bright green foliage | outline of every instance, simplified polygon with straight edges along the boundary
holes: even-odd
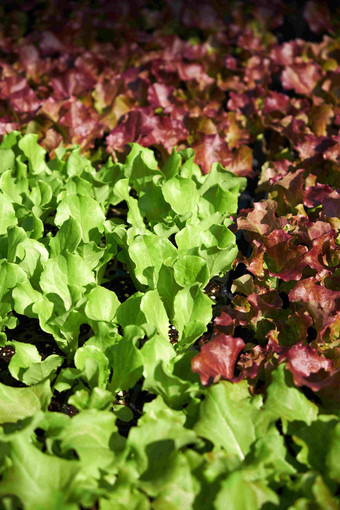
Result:
[[[224,448],[226,452],[237,457],[243,461],[249,450],[250,446],[255,440],[255,419],[259,413],[259,410],[252,406],[249,400],[249,396],[242,391],[238,392],[236,386],[236,392],[233,384],[228,382],[223,382],[208,389],[206,397],[200,408],[200,417],[195,427],[196,432],[201,436],[205,437],[213,442],[215,446]]]
[[[340,480],[338,415],[324,415],[291,381],[283,364],[273,371],[266,396],[250,395],[246,383],[220,382],[205,389],[191,369],[195,341],[205,332],[212,317],[212,301],[203,291],[209,280],[230,270],[237,252],[235,236],[230,229],[230,215],[236,213],[239,194],[246,182],[215,163],[206,177],[193,162],[193,151],[173,152],[160,170],[152,151],[133,143],[125,163],[106,162],[97,172],[77,148],[56,150],[56,158],[47,162],[35,135],[5,135],[0,150],[0,344],[15,350],[9,364],[6,384],[0,382],[0,508],[32,510],[74,510],[99,506],[100,510],[208,510],[274,508],[337,508],[336,485]],[[118,299],[105,269],[118,262],[125,264],[137,290],[127,300]],[[43,338],[27,340],[15,337],[15,327],[28,319],[41,328]],[[143,409],[125,405],[124,394],[140,386],[148,397]],[[79,411],[73,418],[48,408],[60,395]],[[60,350],[42,358],[38,342],[47,340]],[[169,326],[177,327],[179,341],[173,346],[169,338]],[[91,333],[80,343],[80,329],[85,326]],[[115,216],[109,213],[118,209],[127,213]]]

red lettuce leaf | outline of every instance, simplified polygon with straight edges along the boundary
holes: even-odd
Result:
[[[113,129],[107,137],[107,146],[109,151],[122,150],[125,144],[135,142],[147,147],[153,145],[161,144],[170,153],[172,148],[182,140],[187,138],[188,133],[183,123],[179,120],[164,116],[155,116],[150,108],[131,110],[126,116],[124,121]]]
[[[336,190],[334,190],[324,199],[323,204],[323,213],[329,218],[334,218],[332,217],[339,218],[340,216],[340,193]]]
[[[33,113],[37,111],[41,104],[41,102],[31,87],[29,87],[27,80],[18,76],[11,76],[4,79],[0,85],[0,99],[7,100],[15,111],[21,113]]]
[[[331,276],[334,272],[335,267],[339,267],[340,261],[340,247],[335,244],[336,231],[332,230],[331,231],[319,237],[313,241],[313,246],[304,257],[305,262],[313,269],[317,270],[316,280],[322,280],[327,276]]]
[[[301,55],[305,44],[303,40],[299,39],[295,39],[288,42],[284,42],[283,44],[274,46],[271,51],[271,58],[274,63],[280,66],[288,66],[294,63],[295,59]]]
[[[61,76],[52,78],[51,85],[54,91],[54,95],[56,99],[67,99],[73,96],[79,96],[83,94],[94,87],[96,83],[96,80],[87,74],[76,69],[71,69],[61,75]]]
[[[317,350],[308,345],[296,344],[289,349],[287,353],[282,356],[287,362],[286,368],[292,373],[294,382],[298,386],[306,386],[314,391],[318,391],[328,383],[329,383],[329,373],[334,369],[333,361],[319,355]]]
[[[304,7],[303,14],[304,18],[308,24],[311,31],[318,33],[324,31],[329,31],[332,29],[331,18],[329,10],[327,3],[323,2],[317,2],[314,0],[309,0]]]
[[[314,222],[310,221],[308,217],[297,217],[297,219],[293,225],[293,220],[292,222],[293,229],[291,230],[291,234],[293,234],[298,240],[300,244],[304,244],[311,248],[314,240],[324,235],[329,233],[333,230],[331,224],[326,222],[318,220]]]
[[[302,202],[304,193],[303,194],[304,171],[303,169],[299,169],[293,172],[288,172],[285,176],[275,182],[273,189],[277,191],[278,195],[276,199],[280,207],[279,208],[278,213],[283,212],[286,210],[294,212],[295,207]]]
[[[252,167],[253,157],[253,153],[251,148],[245,145],[241,145],[241,146],[233,151],[231,157],[231,163],[227,166],[228,170],[232,172],[241,177],[253,177],[254,173]]]
[[[98,114],[93,109],[92,111],[79,101],[78,101],[73,98],[63,104],[64,113],[59,122],[63,126],[67,127],[70,141],[78,144],[83,148],[89,148],[93,147],[95,139],[101,137],[103,133],[103,127],[99,120]]]
[[[231,152],[227,144],[219,135],[215,134],[216,135],[202,135],[200,141],[192,146],[195,151],[195,161],[201,168],[204,173],[208,173],[211,167],[214,162],[220,162],[222,166],[226,167],[230,164],[232,159]]]
[[[327,184],[316,183],[315,186],[310,186],[306,187],[304,193],[303,202],[305,206],[311,208],[323,204],[324,200],[332,193],[333,189]]]
[[[149,87],[148,92],[148,101],[150,105],[154,108],[165,108],[172,104],[169,98],[175,88],[161,83],[154,83]]]
[[[322,339],[323,334],[327,328],[336,319],[335,315],[340,305],[340,291],[334,291],[326,288],[316,282],[315,278],[309,277],[299,281],[289,293],[289,300],[300,304],[312,317],[318,334],[318,338]]]
[[[269,91],[269,92],[264,101],[263,112],[265,116],[273,112],[278,112],[287,113],[288,109],[289,102],[289,98],[287,95],[273,91]]]
[[[131,111],[126,115],[124,121],[111,131],[106,139],[108,150],[112,151],[115,150],[122,150],[125,144],[134,142],[142,144],[142,139],[152,132],[155,124],[155,118],[145,112],[141,109]]]
[[[308,249],[305,245],[294,245],[292,242],[292,236],[282,230],[275,230],[269,234],[265,241],[266,249],[264,259],[268,267],[270,276],[277,276],[285,281],[296,280],[300,280],[302,276],[302,272],[307,263],[304,256]]]
[[[324,159],[331,161],[339,165],[340,161],[340,136],[339,134],[336,136],[332,136],[330,142],[330,146],[324,151],[323,156]]]
[[[257,238],[261,238],[268,235],[271,232],[276,229],[281,229],[288,221],[284,218],[278,218],[275,214],[277,207],[277,203],[273,200],[266,200],[254,204],[253,210],[244,210],[240,212],[241,216],[237,220],[237,228],[243,230],[254,233]]]
[[[295,62],[294,64],[288,66],[283,70],[281,79],[283,88],[288,90],[293,89],[297,94],[308,95],[312,94],[315,87],[318,82],[321,78],[322,74],[320,68],[316,63],[312,62],[307,63],[303,62],[299,63]]]
[[[244,346],[244,341],[240,338],[235,338],[231,336],[220,333],[220,334],[207,343],[202,346],[200,353],[192,358],[191,363],[192,371],[198,373],[200,376],[202,384],[207,385],[221,378],[232,380],[234,373],[234,369],[237,358]]]
[[[10,117],[6,116],[4,117],[0,117],[0,135],[9,134],[11,131],[20,129],[20,125],[18,122],[14,122]]]

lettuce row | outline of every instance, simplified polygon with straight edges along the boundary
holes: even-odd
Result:
[[[193,150],[174,152],[160,170],[152,151],[133,143],[124,164],[109,161],[96,170],[77,148],[56,150],[54,159],[46,161],[45,150],[38,144],[36,135],[13,132],[4,138],[0,148],[1,174],[0,183],[2,210],[0,229],[1,313],[1,344],[11,346],[16,351],[9,365],[10,375],[28,386],[58,376],[53,388],[60,392],[73,389],[96,388],[115,394],[119,391],[129,391],[143,375],[145,389],[162,395],[169,405],[179,406],[190,399],[192,384],[174,375],[177,365],[185,363],[188,368],[193,352],[189,348],[205,332],[212,315],[212,300],[202,291],[211,278],[230,269],[237,253],[235,237],[228,227],[231,223],[230,215],[236,213],[238,195],[247,182],[215,163],[209,175],[203,176],[195,163]],[[6,331],[16,328],[22,316],[37,320],[42,331],[52,336],[61,354],[53,354],[42,361],[36,346],[14,340],[6,341]],[[122,304],[114,292],[105,287],[107,265],[118,261],[126,265],[137,291]],[[78,344],[80,329],[85,325],[89,326],[92,335],[82,346]],[[171,345],[168,335],[170,324],[178,330],[178,344]],[[175,386],[175,391],[168,391],[168,385],[159,384],[158,375]],[[119,210],[124,212],[114,217],[110,212]]]
[[[2,342],[7,338],[4,331],[12,317],[10,311],[38,319],[42,329],[53,335],[59,347],[68,355],[73,355],[77,348],[77,333],[81,324],[89,324],[96,333],[94,343],[102,336],[116,331],[116,326],[154,326],[154,333],[167,338],[169,319],[179,332],[178,351],[183,352],[204,332],[211,317],[211,301],[203,292],[203,288],[212,277],[230,269],[237,252],[234,234],[228,229],[231,214],[236,213],[238,192],[245,187],[245,182],[215,163],[209,176],[203,176],[193,161],[194,151],[174,152],[160,171],[152,151],[134,143],[125,164],[114,164],[111,159],[96,172],[76,147],[67,151],[61,148],[56,151],[56,158],[46,163],[44,150],[39,146],[35,134],[22,137],[15,131],[4,138],[1,147],[0,201],[2,210],[0,229],[0,252],[4,283],[2,287]],[[115,258],[126,264],[138,292],[121,305],[114,293],[102,287],[106,265]],[[126,219],[105,219],[110,208],[118,208],[124,202],[127,208]],[[56,234],[45,231],[50,227]]]

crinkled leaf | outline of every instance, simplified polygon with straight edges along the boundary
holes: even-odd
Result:
[[[78,410],[87,409],[110,410],[114,397],[110,391],[96,387],[94,387],[91,392],[87,389],[82,389],[74,392],[72,396],[68,400],[68,404],[75,406]]]
[[[149,463],[149,457],[148,453],[153,449],[157,454],[157,443],[165,441],[167,448],[166,452],[162,451],[161,456],[168,454],[172,451],[180,449],[189,444],[197,442],[197,437],[195,432],[184,427],[185,420],[185,416],[183,412],[173,410],[164,403],[161,397],[157,397],[156,399],[145,405],[143,415],[138,422],[138,426],[131,429],[127,442],[134,454],[136,464],[139,472],[142,473],[147,470]]]
[[[195,158],[195,162],[201,167],[204,173],[208,173],[215,162],[220,162],[222,166],[227,167],[230,163],[232,158],[230,149],[228,148],[228,144],[217,134],[204,134],[201,139],[198,143],[194,145],[195,152],[196,154]]]
[[[292,434],[293,438],[301,448],[297,455],[297,460],[312,469],[321,472],[323,472],[327,456],[331,456],[332,446],[332,441],[336,434],[336,426],[338,421],[336,417],[331,415],[319,415],[317,419],[307,426],[305,423],[297,424],[295,423],[289,426],[289,431]]]
[[[27,368],[33,363],[38,363],[41,361],[41,357],[35,345],[30,344],[16,341],[11,341],[11,345],[15,348],[15,353],[12,357],[9,364],[8,368],[12,376],[18,380],[22,380],[22,378]]]
[[[174,301],[174,316],[171,318],[173,323],[179,332],[180,340],[186,335],[183,335],[184,328],[192,322],[199,321],[206,324],[210,321],[212,312],[212,301],[202,291],[199,285],[195,284],[190,287],[187,287],[179,291],[176,295]]]
[[[19,266],[13,263],[10,263],[6,261],[0,261],[0,297],[3,302],[6,297],[8,291],[15,288],[19,284],[23,283],[27,279],[26,274]]]
[[[45,160],[46,150],[38,144],[38,140],[39,136],[36,134],[27,134],[19,140],[18,145],[28,159],[30,172],[32,175],[36,175],[44,173],[48,175],[50,172]]]
[[[169,157],[166,161],[162,168],[162,172],[165,176],[167,179],[171,179],[177,175],[178,175],[180,169],[181,161],[182,160],[180,154],[174,149],[173,149],[170,156]]]
[[[130,178],[131,185],[138,191],[142,190],[147,182],[149,182],[155,176],[161,176],[160,172],[154,164],[154,162],[151,156],[145,157],[145,152],[140,152],[133,160],[131,169]]]
[[[125,485],[117,487],[115,491],[109,493],[107,497],[99,498],[101,510],[111,510],[113,507],[118,510],[150,510],[150,503],[148,498],[145,494],[134,489],[130,486]]]
[[[72,491],[75,483],[75,478],[79,470],[78,462],[63,459],[43,453],[24,437],[15,439],[11,445],[10,456],[12,461],[12,465],[7,471],[0,484],[0,494],[17,496],[25,506],[26,510],[55,510],[56,507],[54,502],[58,496],[59,508],[67,508],[66,503],[71,500]]]
[[[82,376],[91,388],[96,387],[103,388],[105,389],[109,376],[110,371],[108,358],[105,355],[100,349],[92,345],[85,345],[77,350],[74,357],[74,361],[76,368],[82,372]]]
[[[266,503],[273,503],[274,505],[278,505],[280,500],[276,493],[262,480],[253,480],[247,477],[247,471],[236,471],[229,475],[226,480],[223,480],[221,484],[221,490],[218,492],[214,506],[218,510],[225,508],[225,502],[228,501],[228,507],[231,510],[256,510],[261,507]]]
[[[135,238],[129,247],[129,256],[133,261],[135,266],[134,273],[141,284],[154,288],[156,284],[158,276],[158,272],[162,264],[168,265],[172,265],[175,260],[177,254],[176,249],[168,239],[158,237],[154,234],[147,234],[149,235],[136,236]]]
[[[237,206],[238,204],[237,195],[233,194],[227,189],[223,189],[223,187],[218,184],[208,189],[203,196],[203,198],[209,205],[209,210],[210,214],[217,212],[227,215],[234,214],[237,212]],[[199,206],[203,206],[200,201]]]
[[[58,205],[55,220],[55,224],[60,227],[68,218],[73,217],[78,223],[81,229],[83,242],[88,242],[92,240],[98,240],[104,229],[104,223],[105,217],[100,206],[95,200],[88,196],[75,194],[72,194],[65,197]]]
[[[100,286],[95,286],[90,292],[87,296],[87,302],[85,308],[85,313],[89,319],[97,321],[102,321],[111,322],[115,317],[117,309],[120,303],[115,293],[105,288]]]
[[[141,300],[140,307],[146,318],[147,323],[153,326],[166,338],[168,334],[169,324],[167,314],[165,308],[157,290],[153,290],[145,293]]]
[[[127,391],[139,380],[143,372],[143,357],[140,351],[136,345],[137,341],[142,337],[143,331],[134,326],[127,326],[124,331],[124,336],[110,348],[109,355],[113,368],[113,375],[109,387],[112,392],[116,392],[120,390]]]
[[[158,365],[160,360],[167,364],[170,360],[174,358],[175,354],[174,349],[170,343],[165,337],[155,334],[145,343],[141,349],[141,353],[143,357],[143,368],[144,372],[143,374],[146,380],[146,387],[149,383],[152,385],[155,379],[154,373]]]
[[[299,390],[295,388],[289,381],[288,373],[286,372],[285,365],[281,364],[272,374],[272,381],[269,386],[267,392],[267,396],[265,404],[266,410],[278,418],[283,418],[289,421],[299,420],[310,424],[317,419],[318,407],[313,403]]]
[[[44,270],[41,275],[40,281],[40,285],[42,289],[53,302],[56,302],[67,310],[71,307],[72,303],[80,299],[87,285],[95,282],[93,273],[83,259],[78,255],[66,252],[50,259],[46,262]]]
[[[331,290],[317,283],[313,277],[306,278],[297,283],[289,293],[289,299],[292,301],[301,303],[304,308],[310,313],[314,320],[318,332],[320,332],[332,321],[332,317],[335,313],[340,299],[340,291]]]
[[[13,290],[12,295],[14,302],[14,308],[17,313],[33,318],[36,317],[36,313],[33,312],[33,304],[40,301],[42,302],[45,301],[45,315],[46,313],[46,308],[48,304],[48,301],[39,291],[35,290],[29,280],[25,280],[17,285]]]
[[[0,148],[0,175],[9,170],[11,171],[14,169],[15,163],[15,155],[14,151],[8,148]]]
[[[63,222],[61,226],[56,235],[51,239],[49,244],[51,252],[51,257],[61,254],[66,250],[72,253],[74,252],[81,241],[82,233],[80,225],[78,221],[74,217],[70,217],[65,221]]]
[[[117,320],[120,325],[124,328],[130,325],[140,326],[146,323],[146,319],[145,315],[142,311],[140,306],[143,295],[142,293],[136,293],[131,296],[118,307],[117,312]]]
[[[185,255],[176,260],[173,266],[174,270],[174,275],[177,283],[183,287],[190,286],[196,283],[200,283],[203,289],[209,280],[209,274],[208,269],[204,260],[198,256],[190,255]]]
[[[110,440],[112,436],[117,430],[115,423],[116,419],[114,415],[108,411],[102,411],[94,409],[91,409],[82,411],[73,417],[63,429],[58,438],[61,442],[60,447],[63,452],[75,450],[83,466],[83,471],[97,475],[100,468],[102,469],[111,464],[114,458],[114,454],[110,448]]]
[[[169,203],[174,211],[179,215],[192,214],[194,213],[199,197],[196,186],[193,180],[178,176],[176,176],[166,181],[163,185],[162,191],[165,201]]]
[[[166,226],[159,222],[160,218],[166,218],[169,214],[170,210],[170,206],[164,199],[162,192],[162,186],[153,182],[150,182],[145,185],[139,195],[138,206],[141,215],[146,217],[150,222],[155,223],[154,230],[158,235],[162,235],[156,231],[156,227],[159,229]],[[131,206],[131,201],[129,201],[129,206]],[[173,225],[170,229],[175,227]]]
[[[174,368],[177,368],[183,359],[173,358],[174,352],[167,346],[165,341],[160,337],[156,338],[154,337],[148,341],[141,351],[144,357],[144,375],[145,379],[143,387],[149,391],[162,396],[167,405],[174,409],[179,409],[186,403],[190,403],[193,393],[198,390],[197,385],[187,380],[188,376],[189,362],[183,369],[184,375]],[[156,358],[151,360],[150,352],[157,355],[161,354],[161,360]]]
[[[0,192],[0,234],[7,234],[7,228],[15,225],[18,223],[13,206],[11,202],[4,194]]]
[[[322,387],[325,377],[325,373],[332,371],[333,367],[333,361],[320,356],[315,349],[307,345],[296,344],[290,348],[286,356],[288,361],[286,367],[292,373],[294,382],[297,386],[307,386],[313,390],[316,391]]]
[[[32,363],[27,369],[24,374],[22,379],[25,384],[29,386],[32,385],[37,384],[46,379],[46,378],[53,379],[57,370],[62,364],[64,360],[62,356],[52,354],[40,362],[36,363]]]
[[[4,385],[0,383],[0,422],[3,423],[8,422],[13,423],[19,420],[33,415],[41,409],[46,410],[50,402],[52,394],[49,381],[45,379],[45,381],[35,386],[32,386],[28,388],[18,388]]]
[[[198,373],[200,376],[202,384],[208,384],[212,380],[219,377],[226,379],[232,379],[233,377],[235,364],[238,356],[245,344],[241,338],[235,338],[231,336],[221,333],[216,336],[208,343],[202,346],[201,352],[194,357],[191,361],[191,367],[193,371]]]
[[[202,403],[200,409],[200,417],[194,428],[197,434],[208,439],[217,447],[223,447],[230,454],[236,455],[240,461],[244,460],[255,438],[255,420],[259,411],[250,403],[250,398],[241,393],[238,396],[237,389],[233,391],[233,384],[228,382],[220,382],[219,384],[212,386],[207,390],[205,399]],[[244,381],[237,384],[244,387]]]
[[[189,462],[182,452],[177,452],[173,450],[174,446],[172,440],[161,440],[147,446],[146,450],[149,464],[147,469],[142,475],[140,481],[140,485],[143,490],[153,498],[154,507],[162,507],[167,506],[178,509],[191,509],[198,489],[196,480],[192,476]]]

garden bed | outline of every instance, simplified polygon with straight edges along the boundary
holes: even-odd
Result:
[[[339,334],[339,54],[340,9],[330,15],[326,2],[241,2],[174,2],[118,2],[46,3],[33,0],[20,9],[15,2],[2,7],[0,47],[0,393],[0,433],[1,455],[0,508],[6,510],[116,509],[161,510],[284,509],[339,508],[340,393]]]

